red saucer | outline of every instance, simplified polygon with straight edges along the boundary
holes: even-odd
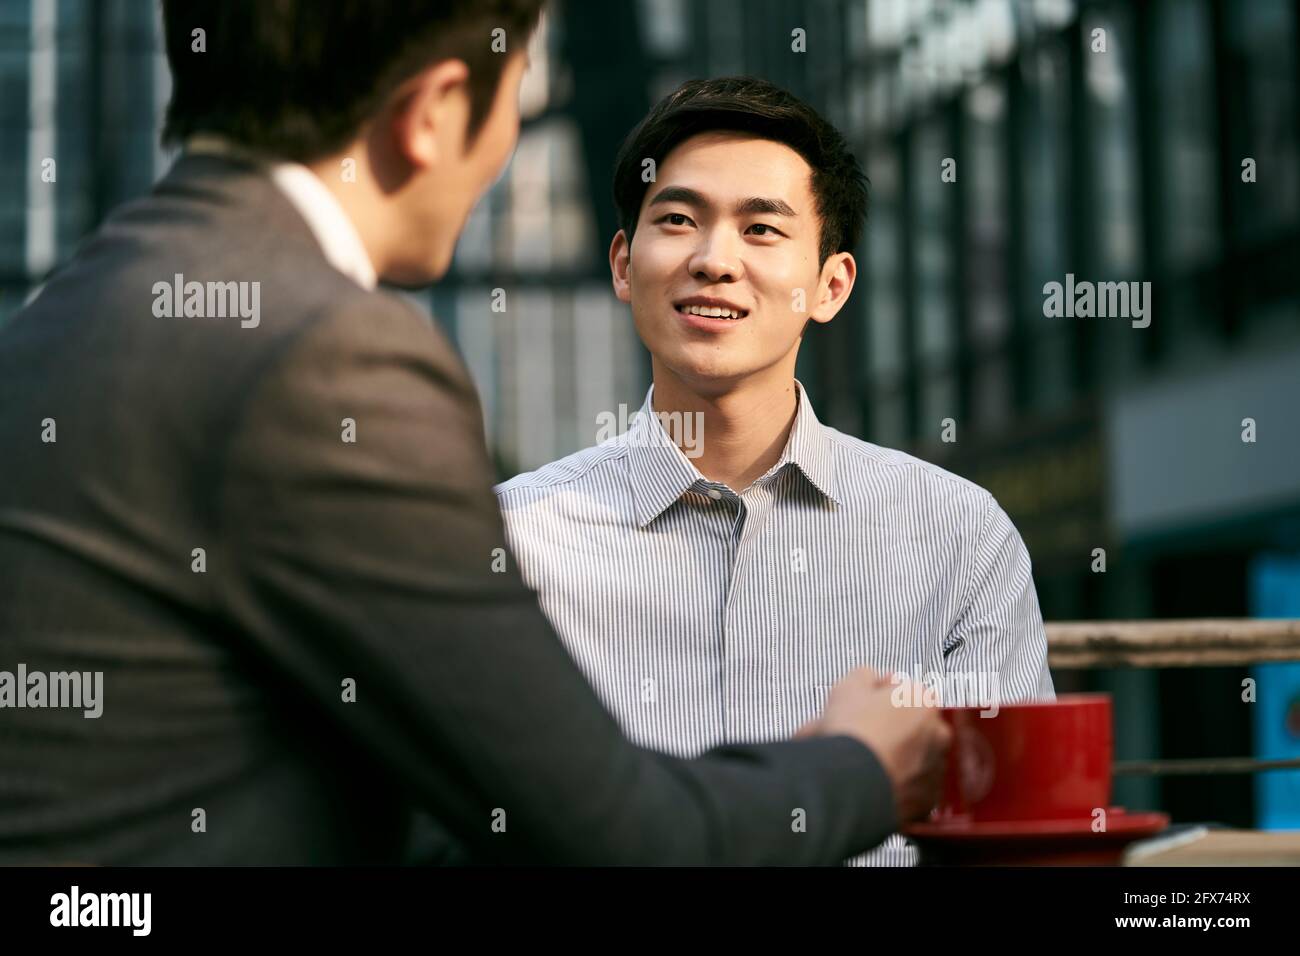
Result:
[[[1167,814],[1156,812],[1129,813],[1123,807],[1112,807],[1107,810],[1106,830],[1094,832],[1092,816],[1059,820],[993,821],[975,821],[962,817],[920,822],[904,828],[902,833],[916,839],[933,839],[967,841],[975,840],[1082,836],[1088,838],[1124,837],[1129,838],[1157,833],[1168,825],[1169,818]]]
[[[1113,865],[1118,863],[1125,845],[1164,830],[1169,822],[1168,814],[1156,812],[1131,813],[1120,807],[1110,807],[1107,812],[1105,831],[1093,831],[1093,817],[1049,820],[975,822],[967,818],[930,820],[905,827],[902,832],[917,843],[921,850],[923,863],[958,863],[992,865]]]

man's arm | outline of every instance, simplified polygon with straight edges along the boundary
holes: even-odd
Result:
[[[1021,537],[1004,511],[990,495],[982,516],[974,554],[968,595],[961,613],[945,644],[948,674],[998,674],[1000,702],[1054,698],[1054,688],[1048,667],[1045,629],[1033,582],[1030,557]]]
[[[359,746],[373,751],[475,858],[580,863],[831,863],[876,844],[896,826],[889,779],[871,750],[847,736],[721,749],[699,760],[682,762],[628,743],[556,638],[506,553],[504,574],[491,571],[505,544],[473,386],[441,336],[404,304],[374,296],[352,310],[320,319],[266,372],[239,415],[224,468],[222,602],[239,630]],[[343,681],[355,680],[355,702],[343,702]],[[345,418],[355,422],[355,442],[344,441]]]

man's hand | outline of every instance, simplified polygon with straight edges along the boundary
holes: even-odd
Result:
[[[844,676],[831,690],[821,717],[800,727],[794,737],[801,738],[816,735],[846,735],[856,738],[870,748],[881,762],[892,783],[899,826],[926,816],[939,800],[945,768],[945,758],[952,734],[936,708],[921,706],[897,706],[893,701],[894,688],[901,685],[901,700],[914,700],[903,678],[895,682],[867,668],[859,668]]]

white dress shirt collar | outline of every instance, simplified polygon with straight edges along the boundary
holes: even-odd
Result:
[[[689,490],[711,486],[665,430],[653,407],[653,383],[649,388],[642,406],[627,433],[628,457],[639,527],[647,526]],[[842,503],[836,474],[834,448],[826,427],[820,423],[801,383],[794,381],[798,394],[796,417],[781,457],[755,484],[764,482],[790,464],[795,466],[821,495],[837,506]]]
[[[252,162],[261,167],[304,219],[317,241],[327,261],[336,269],[367,290],[373,290],[377,284],[376,271],[357,231],[344,209],[330,191],[310,169],[299,163],[269,160],[252,153],[223,137],[210,134],[198,134],[186,140],[185,151],[190,154],[225,155]]]

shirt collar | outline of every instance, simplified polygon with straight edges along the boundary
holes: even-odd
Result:
[[[376,272],[362,241],[350,219],[333,194],[308,167],[298,163],[271,160],[252,153],[226,138],[211,134],[198,134],[185,141],[186,153],[228,156],[252,163],[263,169],[306,222],[330,265],[365,289],[374,290],[377,284]]]
[[[644,528],[689,490],[703,491],[712,486],[666,432],[652,405],[653,389],[652,385],[628,432],[628,457],[638,527]],[[757,481],[765,481],[790,465],[795,466],[821,495],[836,505],[840,504],[835,472],[834,447],[825,427],[818,420],[802,385],[795,380],[798,399],[795,421],[785,448],[776,464]]]
[[[788,463],[795,465],[809,482],[826,498],[837,505],[842,503],[839,496],[834,453],[835,447],[827,427],[821,424],[801,383],[795,380],[799,401],[796,419],[785,449],[777,464],[777,470]]]

